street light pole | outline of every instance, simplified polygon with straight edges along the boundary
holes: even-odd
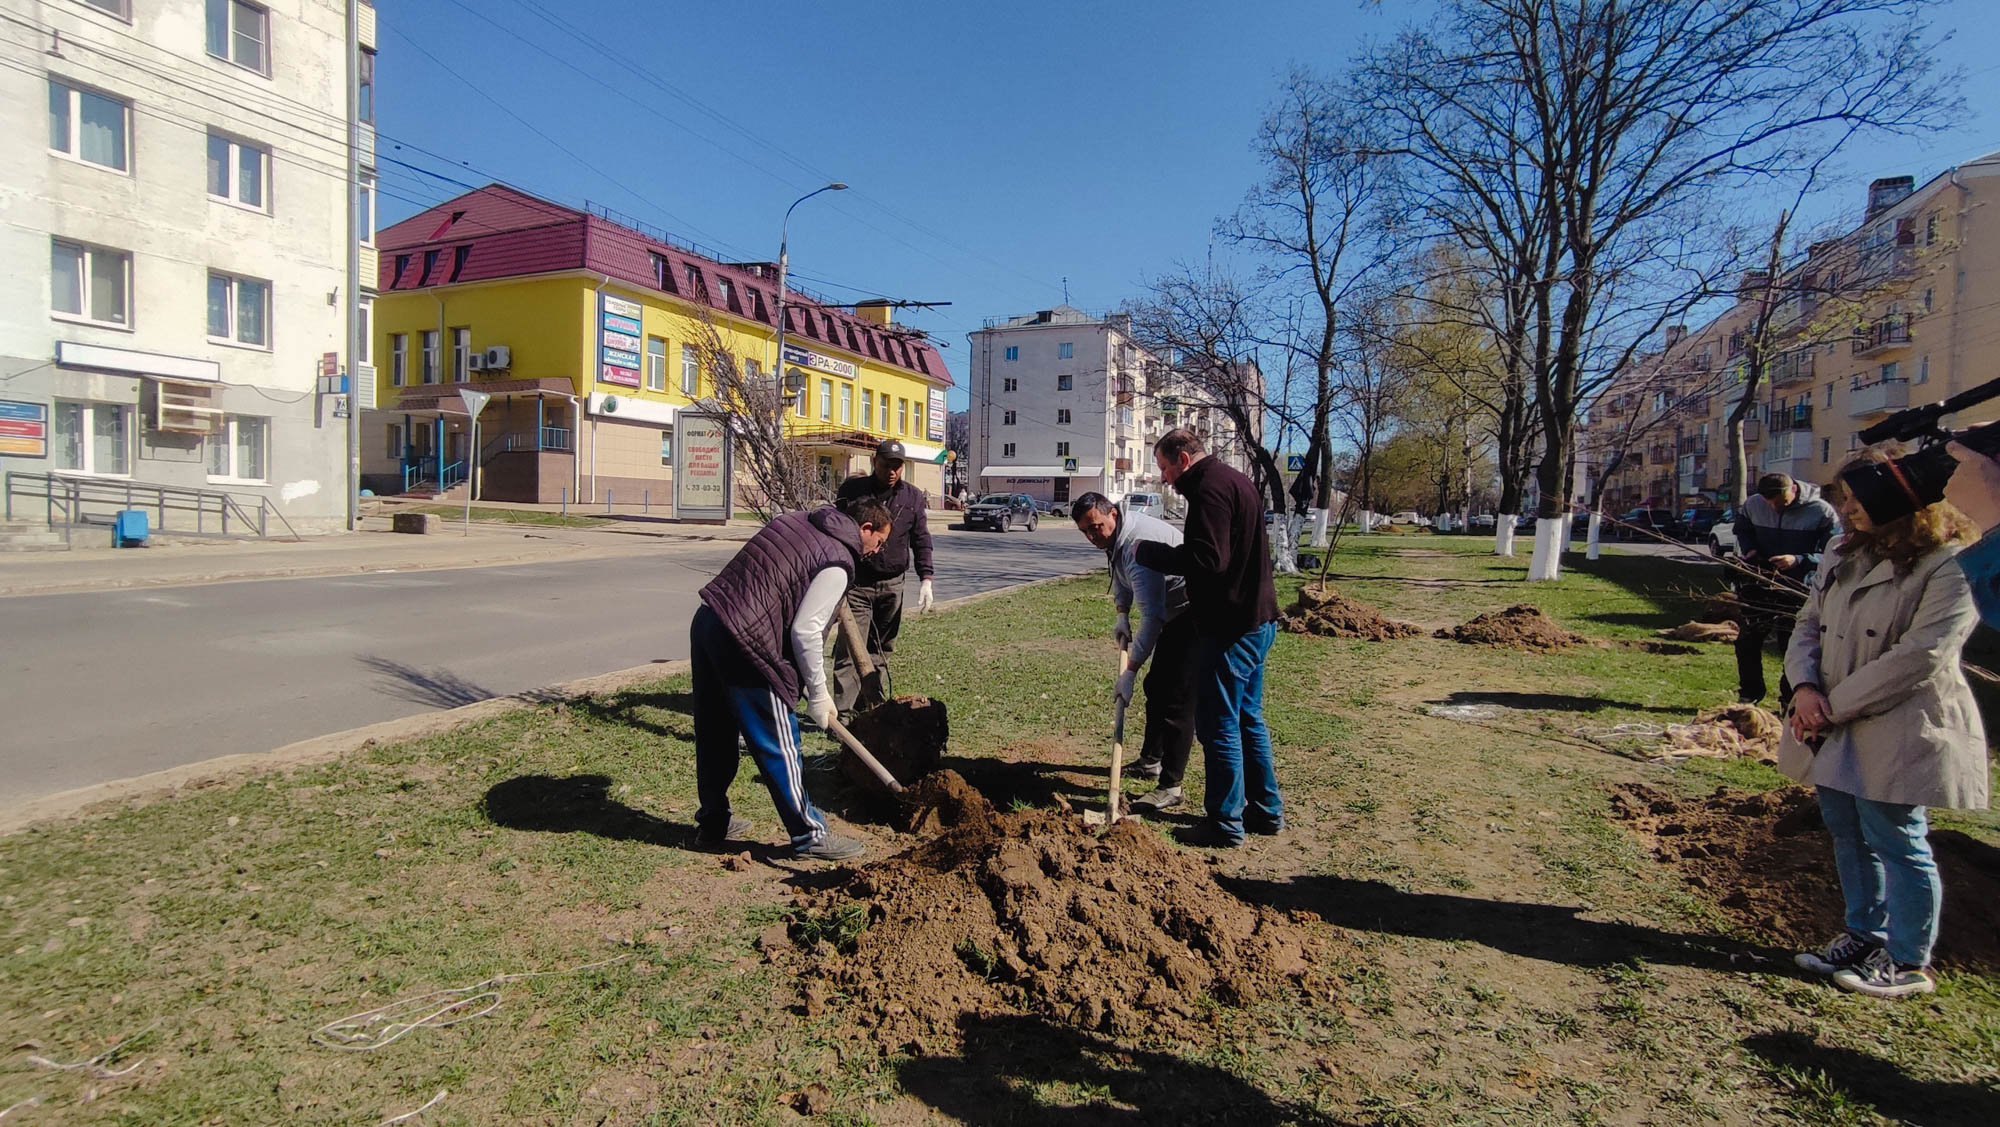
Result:
[[[798,198],[788,207],[781,225],[781,240],[777,266],[778,270],[775,343],[776,351],[775,362],[771,369],[776,381],[776,411],[774,441],[782,444],[786,402],[784,392],[786,375],[783,349],[786,333],[786,315],[788,256],[787,250],[789,218],[793,210],[808,199],[824,192],[847,190],[847,183],[835,181]]]

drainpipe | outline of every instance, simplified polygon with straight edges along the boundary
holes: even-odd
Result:
[[[601,318],[594,315],[591,330],[584,335],[584,373],[589,373],[595,365],[593,357],[593,339],[602,329]],[[593,483],[590,501],[594,502],[597,479],[597,417],[593,414],[591,418],[591,463]],[[600,283],[592,290],[597,299],[595,309],[602,310],[602,289],[612,281],[608,274],[602,274]]]
[[[581,434],[582,406],[578,396],[572,395],[567,397],[572,407],[572,422],[573,426],[572,445],[572,459],[573,479],[569,494],[572,500],[580,502],[580,461],[574,449],[575,442]]]

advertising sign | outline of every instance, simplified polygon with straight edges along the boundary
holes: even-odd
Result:
[[[947,414],[946,393],[941,389],[932,388],[929,393],[927,436],[931,442],[945,442],[947,423]]]
[[[858,379],[859,367],[854,363],[817,353],[789,341],[785,344],[783,360],[785,364],[804,367],[849,379]]]
[[[644,347],[639,337],[643,308],[637,303],[605,293],[600,293],[600,362],[599,382],[634,388],[639,387],[641,382],[639,351]]]
[[[0,400],[0,455],[31,457],[46,457],[48,409],[46,404]]]
[[[675,418],[673,449],[675,516],[679,520],[725,521],[731,517],[733,509],[733,490],[730,436],[727,416],[681,411]]]

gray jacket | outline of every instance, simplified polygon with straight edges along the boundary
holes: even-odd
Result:
[[[1821,499],[1801,499],[1782,510],[1761,495],[1752,495],[1744,503],[1734,524],[1741,554],[1762,561],[1785,555],[1797,556],[1797,562],[1783,573],[1803,585],[1820,565],[1822,554],[1837,529],[1837,514],[1829,503]]]
[[[1786,659],[1786,671],[1793,684],[1817,684],[1828,697],[1834,724],[1817,753],[1787,733],[1779,746],[1779,769],[1790,778],[1880,802],[1981,810],[1989,803],[1986,741],[1980,714],[1958,660],[1977,618],[1969,587],[1956,561],[1957,546],[1941,546],[1900,575],[1891,563],[1846,556],[1834,545],[1797,620]]]
[[[1156,517],[1120,510],[1120,528],[1107,552],[1113,598],[1122,612],[1137,604],[1141,616],[1129,654],[1129,665],[1136,670],[1149,658],[1166,623],[1179,617],[1187,609],[1188,601],[1184,577],[1168,575],[1135,562],[1138,543],[1150,541],[1178,547],[1184,538],[1182,532]]]

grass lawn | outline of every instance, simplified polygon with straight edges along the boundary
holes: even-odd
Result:
[[[615,522],[608,518],[576,514],[553,513],[533,510],[475,506],[471,510],[471,519],[476,523],[494,523],[528,525],[546,527],[591,528],[604,526]],[[401,507],[395,511],[435,514],[447,522],[464,520],[466,512],[464,505],[409,505]]]
[[[1266,694],[1293,829],[1216,859],[1215,874],[1237,895],[1319,915],[1343,989],[1335,1006],[1265,1005],[1195,1041],[1118,1042],[1021,1015],[975,1014],[962,1056],[886,1057],[853,1037],[852,1014],[800,1015],[792,973],[757,946],[798,891],[824,886],[826,870],[757,850],[742,869],[678,848],[695,806],[685,677],[591,700],[545,704],[449,734],[97,814],[0,840],[0,1110],[33,1098],[5,1124],[374,1124],[449,1092],[414,1124],[784,1123],[797,1120],[782,1095],[823,1083],[833,1124],[1214,1122],[1340,1124],[2000,1123],[2000,976],[1944,973],[1938,995],[1894,1005],[1843,994],[1791,970],[1788,944],[1824,938],[1746,932],[1661,869],[1607,813],[1606,786],[1632,780],[1694,793],[1781,783],[1759,765],[1696,760],[1673,767],[1614,752],[1590,734],[1623,723],[1678,719],[1734,696],[1729,648],[1672,657],[1603,645],[1539,657],[1424,639],[1375,644],[1279,635]],[[955,766],[1001,804],[1102,800],[1109,726],[1110,606],[1101,577],[1038,587],[904,622],[896,685],[949,703]],[[1474,539],[1349,537],[1331,566],[1344,593],[1430,627],[1529,600],[1575,631],[1612,642],[1680,622],[1714,578],[1658,558],[1609,555],[1550,586],[1522,583],[1526,560],[1494,560]],[[623,957],[613,965],[498,983],[499,1008],[445,1029],[418,1029],[374,1052],[336,1052],[309,1039],[326,1023],[409,996],[526,972],[562,971]],[[768,800],[746,763],[734,796],[761,836],[778,836]],[[1426,704],[1496,700],[1503,719],[1473,724],[1427,715]],[[837,812],[847,796],[826,758],[811,786]],[[2000,842],[2000,823],[1983,814],[1939,821]],[[36,1067],[29,1055],[122,1071],[116,1078]],[[880,855],[909,840],[866,825]]]

